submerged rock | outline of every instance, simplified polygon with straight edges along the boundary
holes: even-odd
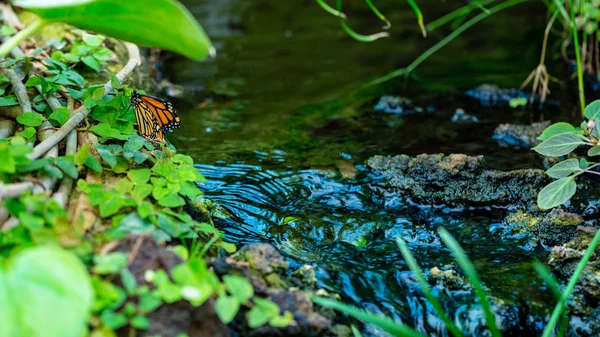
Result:
[[[483,84],[475,88],[466,91],[465,94],[479,101],[482,106],[487,107],[493,106],[495,107],[508,105],[509,101],[516,98],[524,98],[529,99],[529,94],[521,90],[512,88],[513,89],[500,89],[497,85]]]
[[[371,168],[378,177],[369,187],[387,204],[398,198],[407,198],[419,204],[432,205],[444,205],[458,207],[481,207],[485,206],[496,207],[514,207],[528,205],[536,200],[538,191],[551,181],[542,170],[526,169],[505,172],[496,170],[489,170],[483,156],[470,157],[463,154],[453,154],[446,156],[442,154],[423,154],[413,158],[403,155],[390,157],[374,156],[367,161],[367,166]]]
[[[478,123],[479,119],[475,116],[468,114],[466,114],[464,110],[460,108],[455,110],[455,112],[451,119],[451,122],[456,123]]]
[[[523,247],[529,250],[551,247],[564,244],[575,237],[577,226],[583,224],[584,220],[580,215],[566,212],[560,209],[555,208],[544,216],[539,217],[520,211],[508,215],[503,222],[502,236],[505,237],[518,239],[524,241]]]
[[[401,115],[406,115],[425,112],[424,111],[430,112],[434,111],[432,107],[428,107],[426,111],[423,107],[415,105],[410,99],[398,96],[382,96],[374,108],[375,110],[380,111],[387,113]]]
[[[537,145],[541,142],[536,138],[550,125],[550,121],[542,121],[544,122],[539,122],[528,125],[506,124],[500,124],[494,131],[492,139],[497,140],[500,146],[504,147],[527,148],[531,148]]]

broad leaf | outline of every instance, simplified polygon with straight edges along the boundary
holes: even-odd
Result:
[[[537,146],[532,149],[543,155],[557,157],[565,155],[571,152],[576,148],[581,145],[587,144],[586,143],[585,139],[582,135],[570,133],[563,133],[551,137],[543,142]]]
[[[569,159],[558,163],[548,170],[547,169],[546,174],[553,178],[558,179],[563,178],[568,176],[572,173],[576,171],[580,170],[579,161],[580,160],[572,158],[574,159]]]
[[[31,337],[80,337],[86,334],[88,321],[94,297],[90,279],[85,267],[74,254],[55,247],[34,247],[23,251],[6,264],[0,264],[0,337],[26,336]]]
[[[589,119],[592,120],[596,118],[600,118],[600,100],[595,100],[597,101],[592,102],[586,106],[584,112],[584,116]]]
[[[596,145],[588,150],[588,156],[596,156],[600,155],[600,145]]]
[[[537,139],[541,140],[543,141],[548,139],[553,136],[564,133],[576,133],[579,131],[577,128],[570,124],[565,122],[560,122],[551,125],[545,129],[542,133]]]
[[[209,53],[214,53],[214,49],[204,31],[191,14],[182,4],[175,0],[62,0],[58,1],[36,0],[15,0],[12,4],[32,11],[49,22],[64,22],[80,28],[97,32],[116,38],[147,46],[157,47],[176,52],[196,60],[204,59]]]
[[[254,294],[254,289],[251,283],[243,277],[235,275],[223,275],[223,280],[230,294],[232,294],[239,302],[243,304],[247,302]]]
[[[569,200],[576,192],[576,183],[573,177],[566,177],[553,182],[548,185],[541,190],[538,195],[538,200],[537,200],[539,208],[544,209],[549,209],[563,204]]]
[[[240,303],[235,297],[225,296],[219,296],[216,301],[214,309],[221,321],[226,324],[230,323],[235,317],[238,312],[240,307]]]

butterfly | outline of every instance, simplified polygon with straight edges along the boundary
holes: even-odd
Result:
[[[133,106],[138,124],[138,131],[142,137],[155,141],[164,142],[164,133],[180,127],[180,119],[177,115],[175,110],[170,102],[153,96],[146,95],[133,91],[130,101],[130,106]]]

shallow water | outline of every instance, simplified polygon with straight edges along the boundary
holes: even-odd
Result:
[[[315,267],[320,286],[341,294],[346,301],[395,318],[431,333],[440,325],[423,311],[426,302],[415,290],[394,239],[399,235],[405,240],[423,268],[441,267],[453,260],[434,233],[437,226],[445,226],[463,246],[476,265],[492,295],[512,303],[526,303],[537,309],[531,316],[538,317],[546,312],[541,308],[552,301],[537,280],[530,264],[536,255],[490,233],[490,227],[501,222],[504,212],[498,210],[458,211],[393,203],[382,205],[367,187],[374,177],[362,165],[368,157],[381,154],[462,153],[485,156],[491,168],[504,169],[541,166],[540,160],[529,151],[501,148],[491,137],[494,128],[501,122],[526,123],[540,119],[540,114],[507,107],[484,108],[464,94],[464,90],[487,82],[504,87],[516,87],[537,64],[541,37],[545,19],[544,8],[531,4],[490,17],[423,64],[416,73],[417,79],[399,79],[368,90],[355,90],[365,82],[408,63],[449,31],[434,32],[424,41],[407,6],[396,1],[378,1],[378,6],[392,20],[391,38],[366,45],[352,40],[343,33],[336,19],[323,12],[314,1],[234,0],[211,2],[184,0],[203,24],[219,53],[215,60],[199,63],[177,58],[164,69],[174,82],[185,85],[186,95],[176,102],[183,124],[181,131],[169,136],[178,149],[193,156],[209,182],[201,186],[208,197],[233,214],[232,218],[216,220],[230,240],[239,244],[259,241],[274,244],[296,267],[308,263]],[[372,109],[382,94],[404,95],[431,112],[402,117]],[[450,300],[447,305],[474,336],[483,334],[477,327],[481,316],[473,299],[468,296]],[[351,25],[362,32],[375,32],[381,25],[361,2],[349,1],[347,6]],[[464,4],[458,1],[436,2],[422,4],[427,21]],[[478,117],[479,123],[456,124],[449,121],[457,107]],[[548,107],[542,114],[562,117],[570,115],[564,105]],[[529,321],[528,325],[539,328],[539,323]],[[513,336],[527,331],[512,331]]]

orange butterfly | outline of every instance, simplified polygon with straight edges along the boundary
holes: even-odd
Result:
[[[143,94],[133,91],[130,102],[134,109],[140,135],[153,141],[164,142],[164,133],[180,127],[180,120],[175,111],[171,103],[163,99]]]

